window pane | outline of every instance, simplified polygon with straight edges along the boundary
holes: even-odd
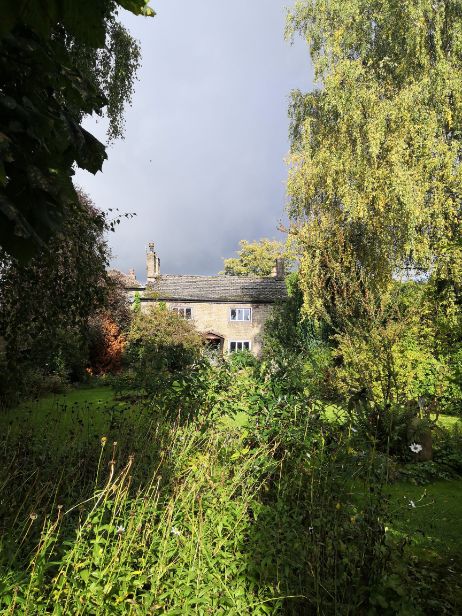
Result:
[[[236,313],[236,309],[231,309],[231,320],[236,320],[237,317]]]

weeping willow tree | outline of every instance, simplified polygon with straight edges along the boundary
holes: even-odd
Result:
[[[342,331],[351,322],[373,317],[392,286],[393,274],[405,267],[418,268],[427,272],[447,290],[456,304],[462,278],[461,209],[462,186],[461,155],[462,119],[462,2],[458,0],[300,0],[288,15],[288,35],[302,34],[310,48],[318,88],[307,94],[293,91],[290,110],[292,141],[288,187],[290,217],[302,250],[301,273],[305,310],[310,316],[325,319]]]

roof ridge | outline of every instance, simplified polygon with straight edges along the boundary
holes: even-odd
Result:
[[[232,281],[243,280],[256,280],[284,282],[284,281],[278,278],[271,276],[243,276],[235,275],[237,276],[223,274],[223,275],[210,275],[182,274],[161,274],[155,277],[158,278],[167,278],[171,277],[180,278],[196,278],[211,279],[209,278],[218,279],[224,279]]]

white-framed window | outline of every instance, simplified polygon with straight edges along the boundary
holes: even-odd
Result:
[[[246,350],[250,351],[251,349],[251,342],[249,341],[229,341],[229,352],[231,353],[233,352]]]
[[[174,312],[179,316],[187,320],[193,319],[192,318],[192,309],[189,307],[173,307],[172,310]]]
[[[251,322],[252,318],[252,308],[230,308],[230,321]]]

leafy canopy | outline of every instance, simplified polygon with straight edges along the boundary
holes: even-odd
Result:
[[[106,156],[105,146],[81,126],[83,117],[95,113],[101,115],[106,107],[110,122],[109,139],[122,135],[123,123],[122,117],[124,102],[130,102],[134,76],[139,63],[139,47],[116,19],[118,8],[125,8],[136,14],[154,15],[145,0],[83,0],[79,2],[7,0],[3,2],[0,30],[0,245],[11,255],[25,261],[46,245],[52,235],[63,228],[66,214],[78,200],[72,181],[75,165],[93,173],[100,171]]]
[[[243,240],[239,242],[240,248],[237,252],[238,257],[224,259],[224,274],[236,276],[259,276],[264,277],[273,275],[272,274],[276,258],[283,258],[288,259],[286,249],[283,243],[279,241],[265,238],[258,241],[250,242]]]
[[[199,358],[203,345],[203,340],[192,324],[168,309],[162,304],[152,306],[147,312],[135,312],[128,335],[127,360],[146,384],[150,380],[160,377],[163,373],[181,370],[190,366]]]
[[[6,340],[7,369],[13,380],[20,381],[26,369],[33,369],[46,374],[54,369],[57,357],[67,355],[75,346],[80,347],[80,367],[82,372],[87,358],[85,347],[89,320],[105,306],[115,310],[113,284],[106,271],[109,259],[109,251],[104,235],[108,228],[106,218],[83,193],[79,193],[80,204],[72,209],[66,219],[62,233],[53,237],[47,250],[43,250],[27,263],[22,264],[0,251],[0,336]],[[16,390],[20,388],[20,382],[15,383]]]
[[[357,317],[359,297],[368,303],[377,301],[389,287],[396,269],[411,264],[428,270],[441,279],[450,279],[459,285],[462,278],[460,141],[462,133],[462,6],[458,0],[312,0],[299,0],[288,18],[288,34],[300,33],[309,44],[320,88],[308,94],[293,92],[291,107],[291,130],[292,144],[288,190],[290,197],[290,214],[302,247],[302,285],[305,296],[305,309],[312,316],[335,319],[338,305],[343,302],[342,319]]]

